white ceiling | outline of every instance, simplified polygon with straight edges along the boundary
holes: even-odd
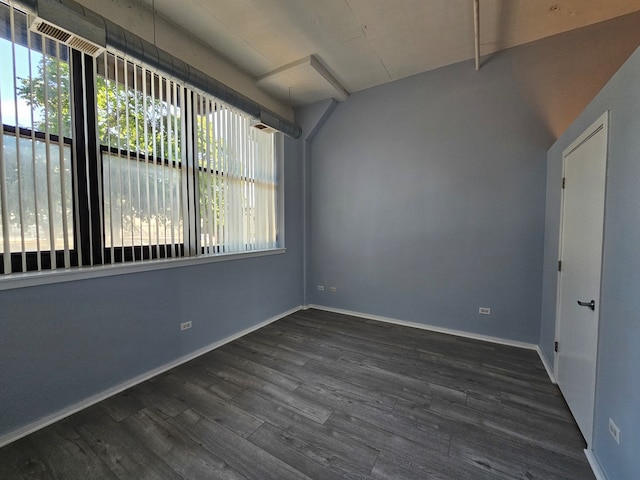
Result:
[[[294,107],[331,97],[343,99],[345,91],[350,93],[471,58],[474,54],[473,15],[473,0],[141,0],[137,0],[197,37],[206,45],[228,59],[256,79],[260,87]],[[486,54],[640,10],[640,0],[480,0],[481,53]]]

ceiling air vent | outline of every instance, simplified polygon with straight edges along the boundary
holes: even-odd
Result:
[[[53,39],[91,56],[96,57],[102,53],[106,49],[91,42],[73,34],[42,19],[37,17],[35,17],[31,24],[31,30]]]
[[[251,126],[257,129],[261,130],[266,133],[274,133],[278,131],[275,129],[257,120],[255,120],[251,122]]]

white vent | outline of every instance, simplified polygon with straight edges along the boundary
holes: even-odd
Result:
[[[73,34],[42,19],[37,17],[35,17],[31,23],[30,29],[33,31],[58,41],[72,48],[80,51],[91,56],[96,57],[106,50],[104,48],[91,42]]]
[[[253,120],[252,122],[251,120],[251,126],[260,130],[261,130],[266,133],[275,133],[278,131],[273,128],[257,120]]]

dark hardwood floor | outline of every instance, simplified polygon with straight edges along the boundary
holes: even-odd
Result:
[[[594,479],[583,453],[584,442],[556,386],[551,384],[536,352],[313,310],[307,310],[292,315],[0,449],[0,479],[255,479],[259,480],[316,479],[413,479],[466,480],[503,479],[585,480]]]

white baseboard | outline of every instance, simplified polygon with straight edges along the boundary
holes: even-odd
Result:
[[[441,333],[499,344],[533,350],[537,351],[539,347],[535,344],[523,342],[468,332],[460,330],[451,329],[425,324],[407,321],[386,317],[347,310],[312,304],[306,307],[305,309],[311,308],[336,313],[353,316],[366,319],[389,323]]]
[[[584,452],[596,478],[596,480],[607,480],[607,476],[604,473],[601,467],[599,462],[595,456],[592,450],[588,449],[585,449]]]
[[[536,346],[536,350],[545,368],[550,379],[553,384],[557,384],[557,381],[555,377],[554,370],[551,365],[546,356],[543,352],[539,346]]]
[[[557,384],[553,369],[547,359],[538,345],[534,344],[479,334],[458,330],[434,326],[426,324],[405,321],[392,318],[335,308],[312,304],[303,307],[303,311],[311,308],[373,320],[421,329],[435,332],[442,333],[494,343],[528,349],[536,351],[552,383]]]
[[[6,434],[0,436],[0,447],[4,446],[80,411],[160,374],[196,358],[239,338],[302,309],[304,309],[300,306],[266,320],[223,339],[140,375],[58,411]]]
[[[359,312],[312,304],[294,308],[266,320],[262,322],[200,349],[99,393],[6,434],[0,436],[0,448],[19,439],[106,399],[138,384],[198,357],[287,316],[301,310],[315,309],[410,327],[494,343],[528,349],[537,351],[546,370],[552,382],[556,383],[553,371],[538,345],[534,344],[440,327]],[[595,473],[595,467],[601,472],[597,462],[591,451],[584,450]],[[607,480],[602,472],[600,478],[596,472],[597,480]]]

